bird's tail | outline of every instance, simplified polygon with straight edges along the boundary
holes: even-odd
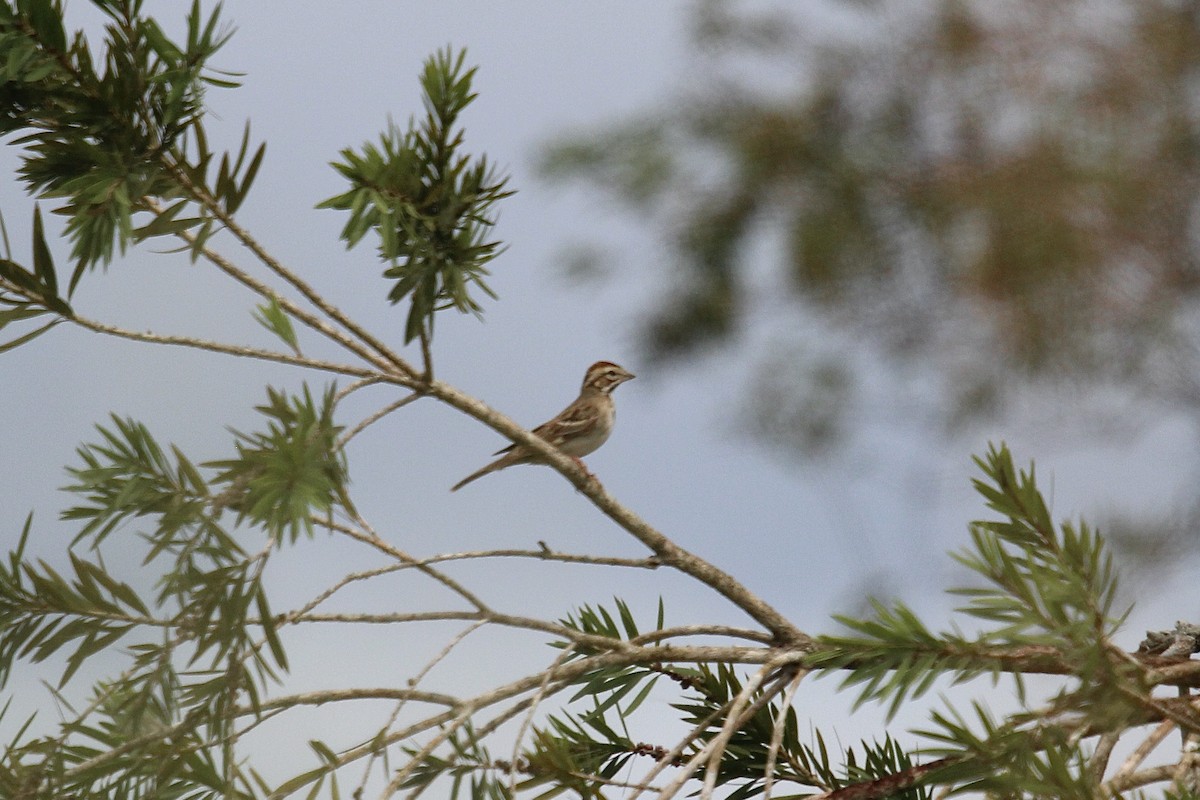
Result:
[[[451,487],[450,491],[455,492],[464,486],[486,475],[508,466],[505,459],[498,459],[466,477]]]

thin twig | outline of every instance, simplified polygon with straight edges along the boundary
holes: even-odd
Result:
[[[1112,732],[1108,732],[1099,737],[1094,750],[1089,760],[1089,768],[1094,780],[1098,783],[1102,782],[1113,750],[1119,740],[1119,734]]]
[[[773,661],[765,664],[747,681],[732,703],[724,725],[716,737],[708,743],[709,751],[706,764],[704,784],[701,793],[701,800],[711,800],[719,774],[721,762],[729,742],[744,723],[742,719],[742,712],[754,694],[779,667]],[[764,689],[761,697],[773,697],[784,685],[783,681],[777,680],[774,689]]]
[[[773,725],[771,740],[769,744],[764,772],[763,800],[770,800],[775,778],[775,767],[782,742],[787,718],[796,692],[802,680],[807,674],[807,670],[799,669],[785,689],[781,699],[780,708]]]
[[[130,330],[75,315],[67,320],[92,331],[131,340],[156,344],[181,346],[210,352],[269,361],[344,375],[375,378],[379,380],[391,380],[370,369],[305,357],[287,353],[225,343],[196,337],[160,334]]]
[[[685,625],[648,632],[630,639],[630,644],[649,644],[660,641],[686,636],[716,636],[746,639],[764,644],[772,644],[769,636],[761,632],[752,630],[720,625]]]
[[[383,378],[377,375],[375,375],[352,383],[338,390],[334,396],[334,403],[339,403],[351,394],[361,389],[383,382]]]
[[[452,651],[456,647],[472,633],[486,623],[481,620],[465,628],[457,634],[428,662],[407,682],[413,690],[435,666],[443,661]],[[382,751],[378,751],[368,756],[364,766],[362,779],[354,796],[361,796],[370,774],[370,770]],[[396,705],[381,731],[386,732],[395,724],[402,710],[406,704],[406,699],[401,699]]]
[[[414,392],[387,405],[364,419],[353,428],[338,439],[336,446],[339,450],[344,448],[349,441],[370,425],[381,419],[385,416],[413,402],[421,397],[420,393]]]
[[[421,564],[419,560],[381,538],[361,516],[355,513],[355,522],[361,530],[326,519],[322,522],[326,527],[367,544],[401,562],[409,565],[433,579],[461,597],[480,611],[487,612],[490,608],[477,595],[458,582],[433,567]]]
[[[530,699],[529,707],[514,738],[514,742],[509,773],[509,797],[516,797],[516,788],[517,768],[521,745],[528,730],[532,725],[534,716],[539,705],[548,695],[558,668],[576,654],[574,645],[563,648],[548,669],[544,670],[545,679],[538,690]]]
[[[230,277],[263,298],[277,303],[288,315],[371,364],[384,373],[395,373],[393,362],[385,357],[381,357],[314,314],[303,308],[268,285],[238,267],[227,257],[206,245],[199,250],[204,258]],[[185,229],[175,232],[176,236],[194,249],[199,239],[193,231]],[[162,213],[162,206],[154,199],[147,199],[147,206],[156,213]],[[402,369],[399,376],[411,381],[415,376]],[[186,179],[190,189],[197,191],[191,181]]]
[[[355,341],[309,314],[265,285],[259,282],[207,247],[202,250],[206,258],[228,274],[264,297],[273,298],[291,314],[312,327],[312,320],[317,322],[316,329],[387,372],[397,369],[410,379],[418,379],[416,371],[403,359],[337,308],[297,275],[268,253],[254,237],[224,210],[221,204],[202,187],[196,185],[186,171],[164,157],[164,163],[180,183],[267,268],[295,288],[311,303],[375,353],[364,352]],[[196,238],[187,230],[182,230],[179,235],[194,246]],[[380,363],[375,355],[384,359]]]
[[[318,706],[336,702],[342,702],[358,700],[393,700],[401,702],[418,702],[455,708],[461,703],[460,699],[452,695],[436,692],[420,691],[413,688],[377,687],[367,688],[363,687],[314,691],[298,694],[263,699],[258,706],[262,709],[285,709],[290,707],[308,705]]]
[[[1101,797],[1115,797],[1124,792],[1155,783],[1172,780],[1176,765],[1163,765],[1120,776],[1115,776],[1100,787]]]
[[[634,792],[627,800],[635,800],[644,792],[651,789],[651,782],[663,771],[669,766],[673,765],[681,757],[684,750],[694,741],[704,734],[714,722],[727,712],[730,702],[726,702],[703,719],[696,725],[666,753],[660,758],[656,764],[642,779],[637,785]],[[657,790],[660,798],[666,797],[665,793],[667,786]]]
[[[676,795],[701,766],[707,764],[718,748],[717,736],[713,738],[686,762],[672,780],[659,794],[659,800],[668,800]],[[737,729],[748,722],[762,707],[773,699],[775,694],[782,685],[782,681],[777,680],[769,691],[765,691],[749,706],[744,708],[740,714],[735,717],[732,716],[732,706],[727,715],[726,725],[732,720],[733,729]]]
[[[476,710],[469,707],[464,708],[443,726],[437,734],[419,750],[412,754],[407,764],[396,772],[380,795],[381,800],[387,800],[405,783],[412,774],[424,761],[433,752],[461,728],[469,723]]]
[[[627,558],[563,553],[547,549],[534,550],[520,549],[499,549],[439,554],[420,559],[420,564],[432,564],[453,561],[494,558],[526,558],[547,561],[604,566],[613,566],[646,569],[658,569],[663,563],[654,557],[644,558]]]
[[[388,564],[383,567],[352,573],[345,575],[334,584],[321,592],[303,606],[282,616],[282,620],[290,625],[303,621],[314,621],[310,612],[345,587],[353,583],[367,580],[404,569],[408,565],[400,564]]]
[[[572,628],[537,618],[505,614],[493,611],[463,610],[446,610],[444,611],[377,613],[343,613],[307,614],[287,620],[293,623],[401,624],[416,622],[482,621],[503,627],[511,627],[560,637],[564,639],[595,650],[638,650],[626,642],[599,635],[587,634]]]
[[[426,326],[423,325],[420,330],[419,339],[423,363],[422,379],[426,385],[434,379],[433,360],[430,336]]]

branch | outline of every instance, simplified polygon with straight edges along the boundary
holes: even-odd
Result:
[[[365,418],[337,440],[337,449],[344,449],[348,442],[372,424],[389,414],[403,407],[420,398],[422,394],[414,392],[387,405]]]
[[[707,757],[704,783],[701,793],[701,800],[710,800],[716,787],[722,758],[733,736],[752,717],[744,711],[749,703],[755,710],[764,707],[791,684],[793,678],[789,675],[778,675],[771,686],[764,689],[760,697],[751,705],[750,701],[755,691],[775,673],[779,665],[774,660],[763,665],[745,684],[732,703],[724,725],[716,737],[709,741],[706,746],[710,751]]]
[[[673,747],[658,758],[657,762],[634,788],[633,794],[629,796],[626,800],[635,800],[646,791],[651,790],[651,782],[669,766],[676,765],[684,750],[694,741],[704,734],[710,727],[728,708],[728,702],[714,710],[696,725]],[[660,799],[665,797],[664,792],[666,787],[656,790]]]
[[[1114,797],[1121,793],[1140,787],[1173,779],[1176,765],[1170,764],[1151,768],[1113,778],[1101,785],[1101,797]]]
[[[410,686],[415,687],[436,665],[442,661],[463,641],[472,633],[480,628],[484,623],[480,621],[468,626],[457,634],[428,662],[407,682]],[[382,749],[369,757],[367,763],[364,767],[362,780],[356,797],[360,797],[369,777],[371,767],[382,751]],[[385,731],[395,723],[405,704],[405,700],[401,700],[391,714],[386,725],[381,731]],[[414,757],[410,762],[410,766],[419,763]]]
[[[202,248],[206,258],[232,277],[253,289],[263,297],[273,298],[291,314],[358,354],[370,363],[376,363],[384,373],[398,370],[406,377],[414,381],[420,377],[415,369],[380,341],[327,300],[307,283],[268,253],[250,233],[233,219],[207,190],[193,183],[186,171],[164,156],[163,163],[181,185],[252,253],[266,267],[296,289],[311,303],[375,353],[365,352],[353,341],[335,329],[316,319],[207,248]],[[195,237],[185,229],[179,235],[191,244],[195,245]]]
[[[912,767],[884,777],[850,786],[810,798],[810,800],[883,800],[920,783],[932,773],[943,768],[965,764],[977,758],[976,754],[962,754],[950,756]],[[1158,731],[1139,747],[1140,758],[1132,758],[1108,783],[1117,786],[1122,786],[1136,774],[1142,776],[1138,785],[1152,781],[1143,780],[1152,770],[1134,773],[1137,764],[1153,749],[1152,740],[1157,744],[1174,725],[1168,721],[1162,724],[1159,730],[1167,729],[1160,737]],[[1149,709],[1144,708],[1139,716],[1124,721],[1124,727],[1149,724],[1162,721],[1162,716]],[[1192,710],[1195,698],[1167,698],[1163,704],[1170,707],[1170,713],[1177,714]],[[1079,739],[1106,734],[1110,731],[1093,723],[1080,725],[1074,736]],[[1042,749],[1056,744],[1056,740],[1048,744],[1035,743],[1035,747]],[[1167,773],[1166,777],[1153,780],[1162,780],[1171,778],[1171,773]]]
[[[210,352],[250,358],[303,367],[336,374],[360,377],[380,377],[375,370],[300,356],[293,354],[219,342],[195,337],[161,334],[135,331],[104,323],[76,315],[65,319],[92,331],[120,338],[149,343],[180,346]]]
[[[680,772],[659,794],[659,800],[667,800],[675,796],[702,764],[708,763],[711,757],[719,757],[720,751],[715,748],[717,737],[708,742],[683,765]],[[762,692],[755,702],[744,708],[737,717],[732,716],[734,705],[744,701],[742,693],[730,700],[728,707],[726,722],[722,730],[740,728],[774,697],[783,684],[778,678],[773,684]],[[762,670],[758,674],[763,675]]]
[[[490,612],[489,606],[485,602],[457,581],[430,566],[423,564],[418,560],[380,537],[360,515],[356,514],[354,520],[361,530],[326,519],[317,521],[330,529],[367,544],[393,558],[420,571],[458,595],[481,612]]]
[[[315,691],[260,700],[259,707],[264,710],[304,705],[323,705],[328,703],[355,700],[374,700],[385,699],[406,702],[410,701],[455,707],[461,702],[454,696],[441,693],[421,691],[411,688],[377,687],[375,688],[353,688]],[[246,714],[253,710],[249,707],[238,709],[237,714]]]
[[[967,760],[962,757],[948,757],[915,766],[901,772],[871,781],[853,785],[812,797],[809,800],[884,800],[904,790],[912,787],[932,772]]]
[[[791,709],[795,694],[804,677],[808,674],[806,670],[796,670],[795,674],[787,684],[780,702],[780,708],[773,725],[772,736],[769,744],[766,763],[764,767],[764,773],[763,800],[770,800],[775,778],[775,767],[781,746],[789,710]]]
[[[1118,782],[1133,774],[1149,756],[1176,727],[1174,722],[1168,719],[1162,721],[1133,751],[1114,775],[1110,782]]]
[[[969,663],[970,669],[985,673],[1043,674],[1072,676],[1078,674],[1078,667],[1066,661],[1055,647],[1044,645],[1028,645],[1008,648],[1000,647],[930,649],[930,654],[956,660],[960,663]],[[1144,674],[1149,685],[1165,685],[1190,688],[1200,688],[1200,661],[1174,662],[1171,667],[1162,667],[1165,658],[1121,651],[1130,661],[1148,669]],[[865,657],[839,662],[835,668],[851,671],[883,664],[887,666],[895,662],[885,656],[874,658]],[[837,652],[838,648],[825,647],[819,640],[808,650],[807,667],[826,671],[832,668],[820,663],[821,657],[828,652]]]
[[[729,663],[764,663],[776,658],[782,665],[798,662],[802,654],[780,656],[762,648],[716,648],[702,647],[686,648],[663,646],[628,652],[609,652],[583,658],[558,667],[549,687],[542,672],[516,680],[470,699],[462,701],[457,708],[421,720],[376,740],[343,752],[321,772],[312,774],[308,783],[318,780],[322,775],[336,770],[375,751],[433,729],[456,724],[456,720],[476,714],[483,709],[528,692],[536,691],[547,698],[575,684],[582,676],[597,670],[614,667],[652,664],[661,661],[679,661],[702,663],[723,660]],[[530,706],[534,698],[527,696],[476,732],[479,738],[484,738],[503,723]],[[758,710],[756,705],[747,712]]]
[[[777,643],[784,646],[811,647],[812,640],[785,617],[731,576],[700,557],[682,548],[617,501],[574,460],[520,426],[509,418],[476,399],[439,380],[433,380],[426,386],[429,394],[492,428],[512,441],[527,447],[564,476],[601,511],[648,548],[661,562],[697,579],[728,599],[772,633]]]
[[[517,794],[516,779],[521,746],[529,729],[533,724],[535,714],[539,704],[548,696],[551,684],[557,670],[575,654],[574,646],[564,647],[551,665],[549,669],[545,670],[545,679],[536,693],[530,699],[530,703],[514,739],[511,761],[512,767],[509,772],[509,796],[515,798]]]
[[[614,566],[655,570],[663,564],[655,557],[638,559],[563,553],[551,550],[547,547],[536,550],[510,549],[500,549],[480,551],[469,551],[457,553],[439,554],[421,559],[419,563],[426,564],[440,563],[452,561],[493,558],[522,558],[602,566]]]

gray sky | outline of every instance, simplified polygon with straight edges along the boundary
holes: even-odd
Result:
[[[265,165],[239,218],[269,250],[377,333],[398,344],[405,310],[388,306],[370,246],[346,252],[337,238],[344,216],[312,207],[344,187],[327,163],[381,131],[391,117],[401,124],[420,109],[417,75],[423,59],[444,45],[467,46],[480,97],[464,117],[468,147],[506,168],[519,194],[504,203],[497,232],[509,248],[492,266],[499,302],[489,303],[484,323],[469,317],[439,317],[435,347],[439,375],[532,427],[573,399],[585,366],[600,358],[618,361],[640,376],[617,392],[619,421],[613,438],[587,463],[615,495],[682,544],[733,573],[811,632],[831,630],[830,612],[859,610],[865,581],[941,618],[948,606],[939,591],[962,577],[943,552],[965,544],[965,522],[984,513],[969,489],[970,452],[981,452],[988,435],[1010,440],[1020,461],[1036,457],[1059,516],[1093,515],[1126,501],[1139,509],[1176,497],[1170,464],[1185,457],[1186,431],[1169,419],[1136,442],[1109,447],[1060,441],[1037,432],[990,430],[952,449],[900,433],[878,440],[878,455],[800,466],[767,454],[736,434],[742,364],[720,357],[659,377],[639,363],[633,336],[651,279],[574,286],[556,265],[563,247],[601,232],[629,260],[621,275],[650,274],[663,250],[592,195],[540,186],[531,166],[540,143],[563,132],[589,130],[671,98],[687,79],[686,3],[628,1],[587,4],[547,2],[330,3],[228,1],[223,16],[239,30],[214,64],[246,75],[241,90],[212,90],[208,130],[214,146],[234,147],[248,118],[254,139],[269,141]],[[232,441],[224,426],[251,429],[265,386],[325,385],[326,379],[275,366],[104,339],[62,327],[30,345],[0,356],[0,543],[13,542],[27,513],[35,511],[35,552],[59,564],[74,529],[56,520],[73,451],[110,412],[143,420],[162,442],[176,442],[197,461],[226,457]],[[418,554],[547,543],[564,551],[640,555],[640,549],[548,470],[528,466],[492,475],[452,496],[447,488],[504,444],[496,435],[454,412],[424,401],[382,421],[356,440],[350,452],[354,499],[383,536]],[[135,328],[268,345],[270,339],[250,317],[255,300],[202,265],[140,249],[83,281],[75,306],[87,316]],[[669,621],[745,621],[712,597],[669,575],[482,565],[461,570],[465,580],[495,581],[497,595],[514,608],[533,605],[552,616],[620,595],[652,617],[657,596],[666,595]],[[320,536],[285,555],[306,579],[280,588],[277,608],[305,599],[339,575],[369,562]],[[398,658],[411,643],[384,642],[369,631],[365,639],[303,643],[318,665],[324,648],[366,650],[338,669],[367,679],[379,658]],[[18,258],[28,254],[29,211],[7,176],[0,199]],[[1130,647],[1140,634],[1139,622],[1164,628],[1193,610],[1171,606],[1167,582],[1130,624]],[[362,417],[396,398],[390,389],[361,391],[344,410]],[[385,606],[410,588],[397,584],[347,598],[346,607]],[[180,3],[147,2],[169,27]],[[300,663],[297,680],[320,684],[322,671]],[[11,176],[17,154],[0,149],[0,170]],[[227,240],[218,245],[245,267],[251,262]],[[122,548],[114,540],[104,556],[121,565]],[[92,20],[90,9],[77,1],[69,11]],[[60,266],[67,264],[66,244],[56,250]]]

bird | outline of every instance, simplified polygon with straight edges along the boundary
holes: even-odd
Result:
[[[610,393],[621,384],[632,379],[636,376],[613,362],[599,361],[590,366],[585,374],[579,396],[554,418],[533,429],[532,433],[577,460],[597,450],[610,436],[615,421],[615,405]],[[493,454],[501,457],[461,480],[451,488],[452,492],[488,474],[519,464],[537,463],[541,458],[525,446],[514,443]]]

